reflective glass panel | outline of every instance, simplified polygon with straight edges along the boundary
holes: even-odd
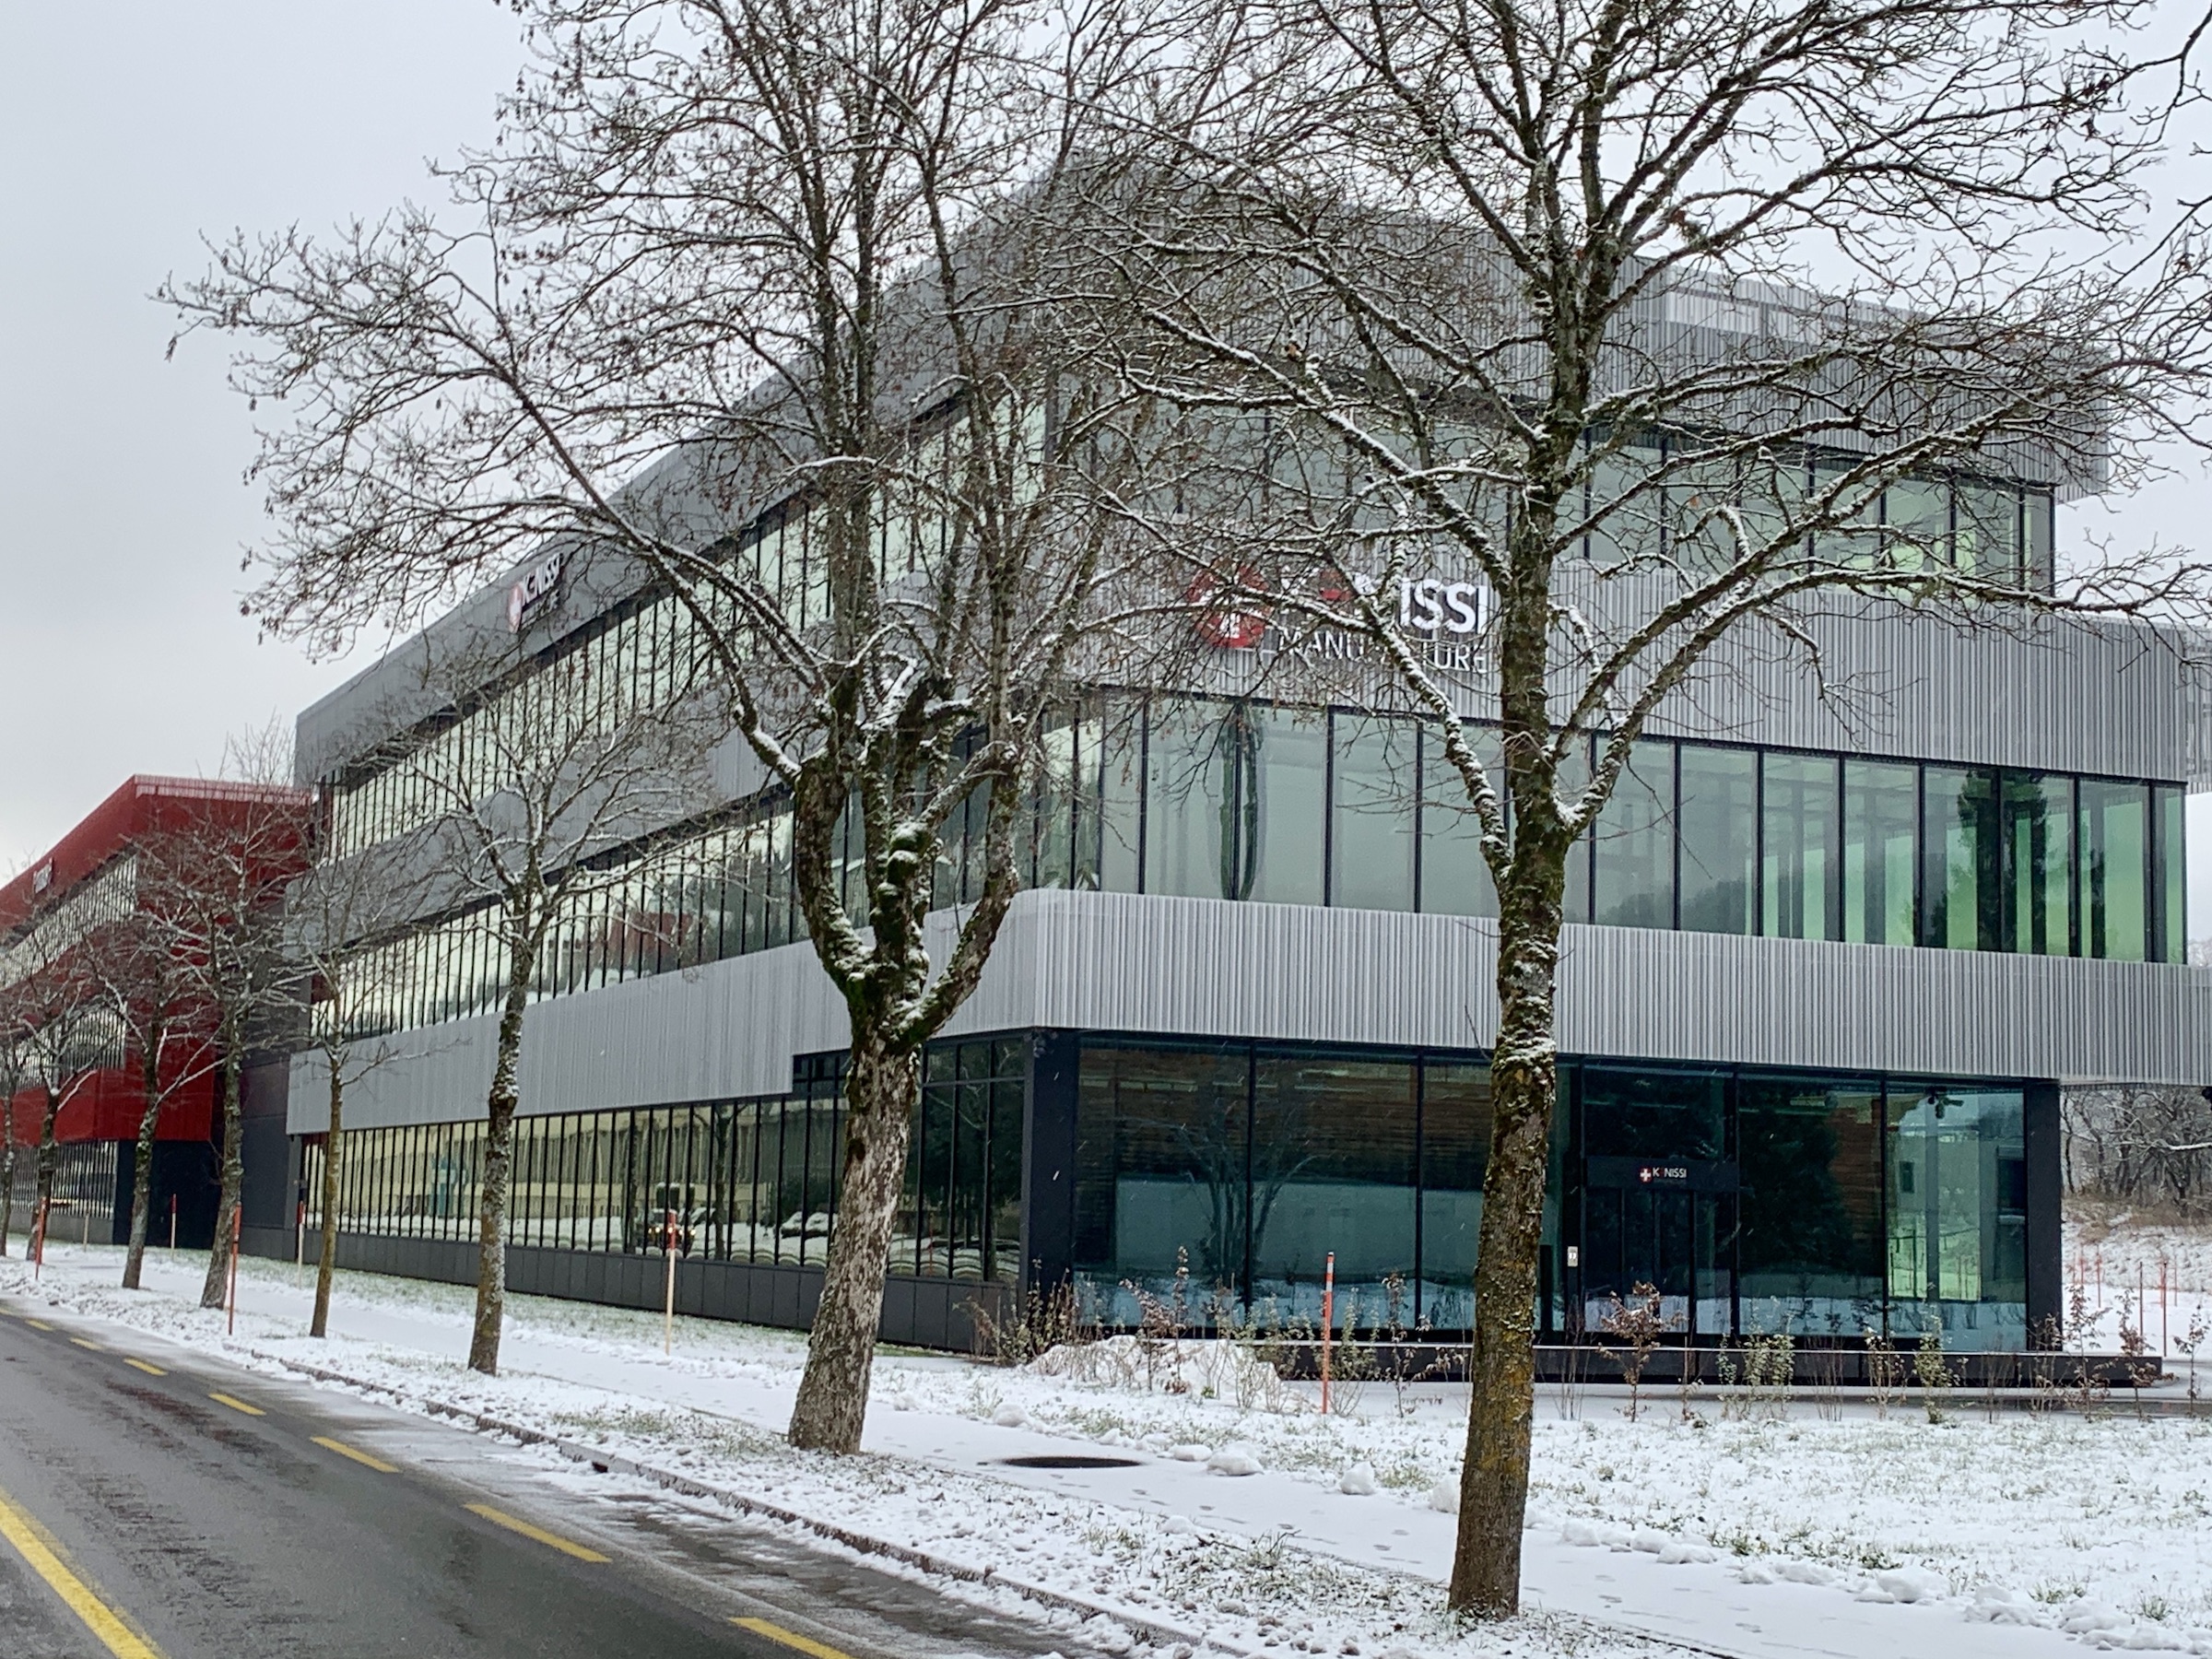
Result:
[[[1834,758],[1767,752],[1763,757],[1761,827],[1761,931],[1770,936],[1823,939],[1837,938],[1840,821],[1838,763]]]
[[[1416,1073],[1412,1063],[1260,1053],[1255,1063],[1251,1154],[1252,1299],[1255,1313],[1319,1322],[1325,1257],[1335,1253],[1335,1323],[1345,1329],[1387,1324],[1393,1314],[1410,1324],[1414,1253]]]
[[[2187,909],[2185,791],[2177,787],[2154,784],[2152,793],[2156,813],[2156,843],[2154,912],[2161,922],[2159,959],[2176,964],[2187,960],[2188,924]]]
[[[2067,955],[2074,949],[2072,845],[2075,818],[2072,779],[2007,771],[2002,781],[2009,888],[2005,947],[2024,954]]]
[[[1422,1155],[1419,1311],[1432,1325],[1444,1329],[1466,1329],[1472,1325],[1474,1276],[1481,1213],[1483,1179],[1492,1130],[1491,1095],[1487,1065],[1429,1061],[1423,1067],[1421,1126]]]
[[[1997,790],[1993,773],[1932,766],[1924,769],[1924,921],[1922,942],[1926,945],[1960,950],[1997,947],[2003,838],[1997,819]]]
[[[1145,809],[1145,891],[1155,894],[1213,898],[1235,896],[1233,815],[1237,804],[1233,771],[1234,744],[1225,734],[1221,705],[1182,700],[1162,700],[1153,704],[1147,735]]]
[[[2004,1349],[2026,1345],[2026,1177],[2022,1096],[2019,1091],[1936,1088],[1921,1094],[1892,1089],[1888,1101],[1888,1288],[1891,1336],[1908,1341],[1938,1327],[1947,1349]]]
[[[1414,899],[1418,724],[1409,721],[1364,716],[1339,710],[1332,717],[1334,738],[1330,901],[1339,907],[1410,911]]]
[[[1424,912],[1495,917],[1499,912],[1493,879],[1480,845],[1481,824],[1460,772],[1446,760],[1441,737],[1431,728],[1421,734],[1423,776],[1420,818],[1419,907]],[[1463,729],[1502,803],[1504,785],[1500,747],[1494,728],[1467,726]]]
[[[2018,490],[2013,486],[1961,481],[1956,490],[1957,523],[1953,541],[1956,563],[1962,571],[2015,583],[2020,577],[2020,510]]]
[[[1919,807],[1918,768],[1912,764],[1846,759],[1843,763],[1843,826],[1842,877],[1843,938],[1854,942],[1911,946],[1915,940],[1915,889]]]
[[[1739,1084],[1737,1133],[1740,1172],[1741,1329],[1848,1338],[1881,1328],[1883,1284],[1879,1088],[1852,1082],[1825,1086],[1818,1080],[1746,1078]]]
[[[1328,728],[1325,716],[1317,712],[1241,704],[1232,709],[1226,728],[1243,762],[1235,784],[1239,797],[1239,867],[1236,896],[1263,902],[1318,905],[1322,900]]]
[[[1755,750],[1680,745],[1680,925],[1687,930],[1747,935],[1756,932],[1758,754]]]
[[[2084,780],[2079,783],[2082,935],[2084,955],[2112,959],[2141,960],[2147,955],[2149,910],[2147,888],[2149,820],[2148,788],[2141,784]]]
[[[1594,921],[1605,925],[1670,928],[1674,925],[1675,805],[1673,745],[1660,740],[1637,742],[1596,824]]]

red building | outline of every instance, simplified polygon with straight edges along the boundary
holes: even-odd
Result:
[[[111,947],[130,919],[157,906],[159,883],[143,878],[147,859],[173,857],[178,846],[236,838],[264,865],[252,886],[266,891],[304,867],[307,851],[302,834],[265,832],[271,807],[304,830],[308,793],[276,786],[135,775],[120,787],[18,877],[0,887],[0,1000],[37,987],[48,1004],[102,995],[90,958]],[[61,1147],[54,1236],[123,1239],[127,1233],[135,1142],[147,1100],[143,1061],[124,1020],[105,1016],[85,1018],[82,1058],[63,1074],[54,1135]],[[188,997],[175,1006],[158,1075],[161,1093],[154,1176],[154,1237],[165,1242],[173,1198],[180,1243],[206,1244],[214,1221],[220,1120],[212,1009]],[[5,1125],[17,1149],[16,1225],[27,1227],[45,1099],[45,1078],[32,1073],[7,1103]]]

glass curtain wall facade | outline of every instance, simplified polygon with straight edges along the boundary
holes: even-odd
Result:
[[[1541,1329],[1553,1341],[1596,1330],[1616,1298],[1653,1285],[1670,1330],[1698,1340],[1786,1330],[1802,1338],[1854,1341],[1873,1333],[1909,1342],[1936,1328],[1947,1348],[2018,1349],[2027,1345],[2027,1184],[2022,1089],[1887,1079],[1587,1064],[1563,1065],[1540,1263]],[[1137,1324],[1147,1301],[1179,1308],[1189,1323],[1319,1324],[1325,1258],[1335,1253],[1338,1325],[1466,1330],[1491,1111],[1487,1067],[1470,1056],[1305,1051],[1283,1046],[1085,1041],[1079,1067],[1073,1276],[1088,1310],[1107,1325]]]
[[[821,1266],[835,1218],[841,1152],[841,1055],[802,1059],[790,1096],[701,1105],[517,1118],[511,1193],[510,1241],[516,1246],[657,1255],[671,1239],[682,1257],[773,1265]],[[1007,1282],[1018,1276],[1025,1041],[946,1044],[931,1053],[892,1251],[893,1273]],[[339,1228],[347,1234],[475,1241],[485,1125],[473,1122],[351,1131],[340,1169]],[[310,1226],[321,1227],[321,1142],[308,1141],[304,1167]]]

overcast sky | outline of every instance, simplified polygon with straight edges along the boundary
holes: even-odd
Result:
[[[146,297],[166,275],[201,267],[200,233],[330,223],[428,195],[423,159],[488,137],[493,101],[518,65],[514,19],[492,0],[200,0],[192,5],[0,0],[0,864],[11,869],[42,850],[131,772],[214,772],[227,735],[292,715],[360,665],[308,662],[292,645],[259,642],[238,609],[241,550],[261,529],[259,500],[240,480],[253,450],[247,410],[223,385],[220,346],[194,341],[165,363],[170,318]],[[2129,500],[2091,503],[2062,514],[2061,539],[2092,531],[2124,539],[2199,540],[2208,499],[2204,475],[2194,472]],[[2212,815],[2192,801],[2192,934],[2212,934]]]

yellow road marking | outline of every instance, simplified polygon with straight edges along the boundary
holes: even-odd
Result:
[[[151,1376],[163,1376],[168,1374],[164,1369],[137,1358],[126,1358],[124,1363]]]
[[[44,1332],[52,1332],[56,1328],[50,1324],[37,1319],[26,1316],[25,1322],[33,1328]]]
[[[465,1506],[467,1511],[507,1529],[584,1561],[594,1563],[606,1563],[611,1558],[540,1528],[487,1504],[470,1503]]]
[[[0,1491],[0,1536],[14,1547],[34,1572],[49,1585],[116,1659],[160,1659],[159,1653],[130,1629],[122,1618],[103,1602],[65,1563],[30,1517]]]
[[[93,1351],[101,1351],[101,1345],[88,1339],[74,1336],[69,1338],[70,1342],[74,1345]]]
[[[755,1618],[733,1618],[730,1622],[818,1659],[851,1659],[840,1650],[785,1629],[765,1619]]]
[[[265,1410],[223,1393],[216,1392],[210,1394],[208,1397],[217,1403],[246,1415],[256,1417],[266,1416]]]
[[[399,1472],[397,1466],[332,1438],[312,1436],[313,1442],[378,1472],[391,1474]]]

